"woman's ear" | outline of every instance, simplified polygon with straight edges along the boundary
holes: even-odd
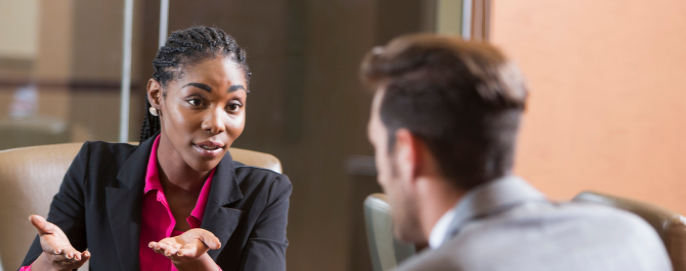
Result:
[[[156,80],[152,78],[148,80],[147,89],[147,93],[148,99],[151,105],[159,110],[160,108],[162,93],[162,87],[160,83]]]

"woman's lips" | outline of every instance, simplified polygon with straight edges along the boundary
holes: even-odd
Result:
[[[210,141],[204,141],[202,142],[193,144],[193,148],[197,150],[202,156],[209,158],[213,158],[217,156],[221,153],[224,148],[224,146],[222,143]]]
[[[204,142],[195,143],[193,144],[201,147],[214,148],[223,148],[224,146],[224,144],[219,142],[213,141],[202,141]]]

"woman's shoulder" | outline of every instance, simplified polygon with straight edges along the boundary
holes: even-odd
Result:
[[[233,160],[233,164],[236,180],[244,196],[248,198],[263,198],[259,197],[247,196],[253,194],[260,194],[265,195],[268,201],[276,201],[283,200],[287,201],[293,189],[292,184],[288,176],[272,170],[270,169],[247,165]]]
[[[80,156],[87,159],[87,161],[91,162],[106,163],[110,162],[112,163],[121,164],[128,159],[138,146],[126,143],[114,143],[102,141],[86,141],[82,146],[77,157],[77,161]]]
[[[233,161],[233,165],[236,177],[239,183],[243,183],[247,182],[253,185],[263,186],[266,185],[267,187],[274,185],[282,187],[291,187],[291,183],[287,175],[280,173],[270,169],[254,166],[246,165],[242,163],[237,161]]]
[[[97,189],[119,183],[118,176],[121,170],[135,151],[138,146],[122,143],[111,143],[100,141],[88,141],[83,143],[82,147],[74,159],[67,171],[63,182],[72,184],[75,187],[89,187],[97,190]]]
[[[80,151],[87,151],[91,154],[103,153],[107,153],[117,155],[129,155],[139,146],[126,143],[114,143],[102,141],[85,141]]]
[[[288,177],[285,175],[275,171],[271,169],[254,166],[244,164],[240,162],[236,161],[232,161],[232,164],[236,173],[237,177],[245,175],[245,176],[260,177],[268,179],[284,179],[288,182]]]

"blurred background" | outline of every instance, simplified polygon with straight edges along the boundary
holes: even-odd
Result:
[[[371,147],[366,139],[366,123],[372,95],[358,82],[357,71],[362,56],[374,46],[384,44],[397,35],[416,32],[437,32],[493,42],[520,64],[527,78],[531,93],[519,145],[516,171],[554,199],[565,200],[584,190],[594,190],[656,203],[686,214],[686,34],[686,2],[682,0],[641,1],[637,0],[572,1],[552,0],[470,0],[467,6],[463,0],[171,0],[168,9],[168,32],[197,25],[217,26],[235,37],[247,51],[253,75],[245,132],[233,146],[277,155],[293,184],[288,235],[291,244],[286,255],[289,270],[371,270],[362,214],[362,202],[368,194],[381,191],[376,182]],[[161,5],[159,0],[133,0],[130,80],[123,80],[125,0],[0,0],[0,150],[26,146],[95,140],[119,141],[122,130],[126,141],[138,141],[144,110],[145,85],[152,73],[151,61],[157,53]],[[122,81],[130,87],[129,118],[125,127],[120,127]]]

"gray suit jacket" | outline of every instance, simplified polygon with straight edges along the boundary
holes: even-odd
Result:
[[[483,270],[536,271],[661,271],[672,270],[665,248],[656,232],[642,219],[630,213],[602,206],[580,203],[556,203],[546,200],[545,196],[522,179],[511,175],[476,188],[466,194],[456,207],[456,215],[451,224],[449,233],[443,245],[434,250],[428,250],[404,262],[397,271],[422,270],[458,270],[479,271]]]

